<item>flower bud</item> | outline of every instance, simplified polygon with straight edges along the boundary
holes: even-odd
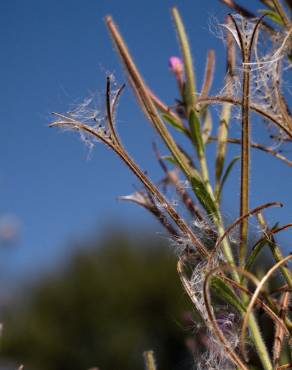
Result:
[[[169,58],[169,67],[172,73],[173,73],[177,76],[175,77],[181,77],[183,73],[184,69],[183,60],[182,62],[181,58],[174,56],[173,56]]]

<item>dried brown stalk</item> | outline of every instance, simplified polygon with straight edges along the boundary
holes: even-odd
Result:
[[[286,163],[287,165],[292,166],[292,160],[290,160],[286,157],[277,151],[258,143],[252,143],[250,144],[251,148],[257,149],[272,155],[278,159]],[[236,144],[241,144],[241,140],[236,138],[227,138],[226,141],[227,143]],[[209,142],[218,140],[218,137],[212,136],[210,136],[208,140],[209,140]]]
[[[264,118],[269,120],[274,123],[282,130],[292,139],[292,125],[288,126],[285,124],[275,115],[262,109],[259,105],[252,103],[250,105],[250,109],[259,114],[263,116]],[[204,97],[200,98],[200,96],[197,100],[197,104],[202,103],[225,103],[223,102],[229,103],[235,105],[242,105],[242,101],[239,99],[233,97],[227,96],[211,96],[207,97]]]
[[[270,207],[277,206],[282,207],[282,204],[279,202],[269,202],[255,208],[246,213],[246,214],[239,217],[228,227],[226,229],[224,233],[221,237],[217,239],[216,243],[210,254],[209,259],[209,265],[211,264],[213,259],[221,245],[222,241],[226,238],[235,227],[239,225],[243,222],[243,220],[247,219],[251,216],[255,215],[262,211],[262,210]]]
[[[214,50],[209,50],[207,58],[207,60],[205,68],[205,73],[203,85],[202,84],[201,96],[205,96],[208,95],[209,92],[212,85],[214,75],[215,61],[215,54]]]
[[[273,3],[275,8],[280,16],[283,22],[283,23],[288,30],[290,30],[291,26],[291,23],[288,17],[279,0],[272,0]]]
[[[183,219],[179,215],[176,211],[150,180],[128,154],[118,138],[113,121],[112,108],[109,106],[107,110],[107,119],[108,127],[110,131],[110,135],[105,135],[103,130],[96,129],[74,119],[74,118],[60,114],[54,114],[60,119],[49,126],[68,126],[78,131],[83,131],[91,136],[100,140],[115,152],[131,170],[143,184],[147,190],[161,206],[178,227],[182,233],[190,238],[190,241],[204,257],[210,255],[202,243]],[[109,87],[107,87],[106,99],[108,99]]]
[[[285,333],[282,327],[280,327],[277,323],[276,326],[274,337],[273,354],[273,359],[274,365],[277,369],[279,365],[281,351],[284,337]],[[283,320],[285,319],[286,313],[289,304],[290,294],[290,293],[291,292],[287,291],[283,293],[283,294],[280,301],[280,310],[279,317]]]

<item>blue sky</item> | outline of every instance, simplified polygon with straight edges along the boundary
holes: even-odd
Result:
[[[1,46],[0,75],[1,122],[0,149],[0,214],[14,214],[21,222],[20,238],[15,245],[0,249],[0,277],[2,282],[25,275],[38,277],[41,271],[70,255],[70,242],[91,235],[102,235],[105,226],[116,224],[130,230],[142,225],[159,231],[158,226],[147,213],[133,205],[116,201],[118,196],[131,193],[137,182],[116,157],[101,145],[96,146],[91,153],[76,135],[47,128],[52,111],[65,111],[95,92],[104,91],[105,77],[108,72],[114,73],[118,82],[124,82],[125,78],[107,32],[103,18],[108,14],[113,15],[135,59],[147,82],[159,96],[171,103],[176,95],[175,82],[169,72],[167,64],[169,56],[179,54],[170,14],[170,7],[177,5],[183,17],[192,44],[198,83],[202,81],[205,57],[209,48],[215,48],[217,62],[214,92],[220,88],[224,75],[224,48],[221,41],[210,32],[209,25],[214,14],[221,22],[228,10],[217,1],[163,0],[134,1],[128,0],[52,0],[48,1],[30,0],[12,0],[0,2],[0,42]],[[289,222],[291,203],[291,182],[288,168],[280,162],[262,154],[253,152],[251,206],[271,200],[285,201],[286,207],[282,211],[269,211],[273,219]],[[159,168],[150,149],[155,134],[135,104],[135,100],[128,88],[119,105],[118,123],[119,131],[129,151],[153,179],[159,179]],[[236,180],[229,182],[224,200],[224,211],[227,216],[235,215],[239,193],[238,170]],[[255,1],[244,1],[245,6],[251,5]],[[287,242],[289,233],[281,239]]]

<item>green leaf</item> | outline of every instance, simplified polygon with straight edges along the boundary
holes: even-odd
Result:
[[[187,108],[188,113],[189,109],[193,108],[195,104],[196,96],[195,78],[193,64],[190,47],[185,29],[181,17],[177,8],[173,8],[172,13],[180,45],[183,57],[184,64],[185,70],[185,79],[186,77],[184,96],[183,98]]]
[[[202,184],[201,176],[200,175],[196,168],[192,167],[190,171],[191,177],[191,183],[193,180],[193,183],[199,186],[198,184]],[[164,155],[166,156],[162,156],[162,159],[167,161],[175,166],[177,166],[179,169],[179,164],[173,156],[169,155]],[[185,155],[183,154],[182,154],[183,156]],[[187,158],[186,159],[187,161]]]
[[[211,115],[208,110],[207,110],[203,113],[202,118],[204,122],[202,129],[202,138],[205,145],[207,143],[212,130],[213,122],[212,124],[212,119]]]
[[[219,186],[219,190],[217,196],[218,199],[220,199],[223,188],[226,181],[231,171],[236,163],[240,158],[240,156],[237,156],[233,158],[227,167],[225,172],[223,176]]]
[[[234,307],[241,313],[244,313],[246,309],[244,305],[234,293],[232,289],[223,281],[219,278],[217,277],[213,277],[211,283],[211,287],[216,291],[217,291],[218,296],[219,296],[225,300]]]
[[[229,128],[230,115],[231,111],[231,105],[229,104],[223,103],[220,118],[220,122],[218,130],[218,138],[216,158],[215,165],[216,187],[216,189],[219,185],[221,178],[225,161],[225,159],[227,148],[227,140]]]
[[[245,270],[249,271],[255,260],[258,255],[262,249],[268,242],[267,240],[262,240],[255,244],[255,245],[247,259],[245,266]]]
[[[167,161],[173,165],[178,166],[178,165],[177,161],[173,158],[175,157],[169,156],[162,156],[161,158],[166,161]]]
[[[201,204],[209,215],[216,214],[218,212],[216,207],[210,195],[201,179],[199,181],[197,178],[193,177],[191,179],[191,184],[193,191],[200,202]]]
[[[262,249],[265,245],[266,244],[273,244],[272,242],[267,239],[263,239],[265,240],[260,240],[254,245],[250,254],[248,258],[247,259],[245,266],[245,270],[247,270],[249,271],[254,262],[254,261]],[[279,223],[277,222],[272,226],[271,231],[277,229],[279,225]]]
[[[163,119],[177,130],[189,136],[189,132],[181,123],[177,121],[170,115],[166,113],[162,114]]]
[[[205,186],[198,171],[194,168],[193,168],[191,173],[192,175],[190,179],[191,186],[194,193],[208,214],[213,214],[217,213],[217,211],[216,207]],[[179,167],[178,163],[177,162],[174,157],[170,156],[163,156],[162,159],[167,161],[173,165]]]
[[[265,14],[269,18],[273,21],[279,25],[283,27],[284,25],[282,20],[280,16],[277,11],[275,11],[267,9],[261,9],[263,10],[259,10],[259,13]]]
[[[198,154],[199,158],[204,152],[205,151],[203,139],[201,129],[200,121],[198,117],[193,109],[190,110],[189,119],[189,124],[191,133],[191,137],[197,149]]]

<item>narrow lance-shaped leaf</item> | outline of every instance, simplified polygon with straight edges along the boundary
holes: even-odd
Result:
[[[204,177],[202,176],[203,180],[199,182],[192,182],[193,190],[203,206],[209,215],[212,214],[217,214],[218,211],[214,202],[212,190],[208,181],[204,181]],[[205,148],[201,130],[201,127],[199,119],[192,108],[191,108],[189,116],[189,122],[192,140],[197,150],[198,157],[202,167],[205,163]],[[205,168],[201,168],[202,171],[206,170]]]
[[[221,178],[224,166],[227,145],[226,140],[227,142],[229,127],[229,123],[231,116],[231,105],[225,103],[222,107],[219,126],[218,131],[218,139],[216,155],[215,168],[215,194],[217,199],[220,199],[219,195]],[[227,36],[227,62],[226,89],[228,95],[232,95],[233,91],[233,76],[235,65],[235,44],[232,35],[228,31]],[[231,21],[230,17],[228,16],[225,23],[229,24]]]
[[[163,115],[162,113],[162,118],[168,123],[172,126],[177,130],[183,133],[188,136],[189,136],[189,134],[188,130],[173,118],[170,114],[164,113]]]
[[[291,24],[291,23],[287,14],[286,13],[286,12],[279,0],[272,0],[274,6],[279,15],[282,20],[283,23],[287,29],[288,30],[290,30]]]
[[[245,313],[245,307],[243,303],[240,300],[234,293],[232,289],[218,277],[213,277],[211,281],[211,286],[215,291],[217,290],[220,297],[224,297],[224,299],[234,307],[241,313]]]
[[[177,162],[175,160],[172,156],[162,156],[161,158],[166,161],[167,161],[171,164],[175,166],[177,166]]]
[[[233,168],[236,163],[240,158],[241,157],[237,156],[232,159],[227,167],[225,172],[219,185],[218,190],[218,194],[216,194],[218,201],[219,204],[220,200],[222,192],[224,185],[230,174]]]
[[[190,110],[189,118],[189,122],[191,134],[191,137],[196,147],[199,158],[203,155],[205,150],[202,136],[201,127],[199,119],[195,113],[193,109]]]
[[[218,211],[214,203],[214,202],[206,188],[205,184],[201,181],[200,182],[192,180],[191,182],[192,188],[196,196],[208,214],[209,215],[216,215]]]
[[[183,57],[184,64],[185,68],[185,74],[186,82],[185,80],[184,102],[186,106],[188,114],[189,110],[195,106],[196,98],[196,94],[195,77],[190,47],[184,25],[182,21],[181,17],[177,8],[173,8],[172,13],[177,32],[178,37]]]
[[[272,10],[267,9],[263,9],[258,11],[263,14],[264,14],[269,18],[276,23],[281,26],[283,26],[283,22],[281,18],[277,12]]]
[[[260,240],[260,241],[256,243],[248,257],[245,266],[245,270],[248,271],[249,271],[254,263],[255,260],[258,255],[261,251],[264,246],[268,243],[270,242],[266,240]]]

